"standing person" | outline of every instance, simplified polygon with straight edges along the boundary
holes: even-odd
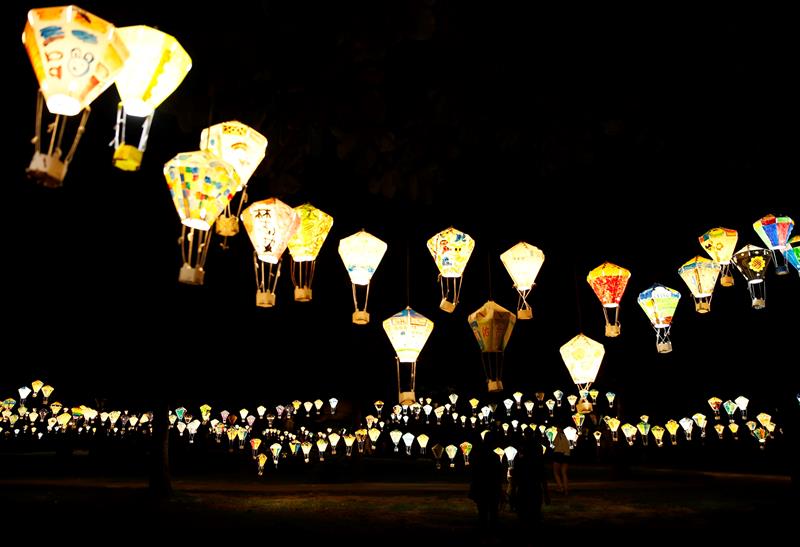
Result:
[[[550,503],[541,444],[528,439],[522,445],[514,461],[514,466],[511,471],[511,497],[514,506],[524,526],[533,529],[541,522],[542,503]]]
[[[472,475],[469,492],[469,496],[477,505],[480,526],[484,531],[494,529],[496,526],[500,504],[502,498],[505,476],[503,464],[493,451],[494,437],[491,433],[487,433],[477,452],[473,452],[471,459]]]
[[[554,440],[553,467],[554,476],[558,491],[568,495],[569,486],[568,481],[568,469],[571,450],[569,441],[561,428],[559,428],[557,436]]]

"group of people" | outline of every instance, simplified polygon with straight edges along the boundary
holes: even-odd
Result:
[[[501,505],[506,498],[510,508],[517,513],[525,526],[534,527],[541,523],[543,503],[549,504],[550,500],[542,450],[539,444],[529,440],[519,447],[513,465],[506,476],[504,465],[492,449],[494,445],[491,433],[487,433],[479,449],[472,459],[472,481],[470,487],[469,496],[477,505],[480,525],[484,529],[491,529],[496,523]],[[553,460],[553,468],[557,491],[568,495],[568,465],[570,453],[570,443],[560,429],[554,441]]]

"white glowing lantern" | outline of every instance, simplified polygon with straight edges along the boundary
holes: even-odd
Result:
[[[366,310],[368,303],[370,282],[388,247],[386,243],[366,231],[362,231],[340,240],[338,251],[350,278],[352,286],[353,299],[355,308],[352,318],[353,323],[360,325],[369,324],[369,315]],[[358,300],[356,290],[359,286],[366,287],[363,309],[359,309]]]
[[[407,308],[387,319],[383,323],[383,327],[396,352],[399,402],[403,404],[410,404],[415,401],[416,365],[418,357],[432,331],[434,326],[433,322],[408,307]],[[410,379],[406,381],[401,381],[400,363],[410,365]]]
[[[520,242],[502,254],[500,257],[514,283],[514,287],[519,294],[517,316],[520,320],[527,320],[532,318],[532,307],[527,303],[527,298],[535,284],[535,280],[543,264],[545,257],[543,252],[536,247],[524,242]]]

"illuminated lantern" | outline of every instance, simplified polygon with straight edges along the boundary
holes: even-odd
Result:
[[[352,316],[352,322],[359,325],[365,325],[369,323],[369,314],[366,310],[368,303],[370,281],[386,251],[388,247],[386,243],[363,230],[340,240],[338,251],[347,271],[351,281],[353,298],[355,310]],[[366,295],[364,301],[363,309],[359,309],[356,290],[358,286],[366,287]]]
[[[603,345],[582,334],[579,334],[560,347],[560,353],[573,381],[582,393],[586,391],[596,379],[605,351]],[[586,398],[582,398],[577,406],[578,412],[584,413],[591,412],[593,406]]]
[[[276,198],[272,198],[252,203],[240,216],[254,248],[254,266],[257,286],[256,305],[260,307],[273,307],[275,303],[275,293],[280,273],[281,257],[290,239],[299,227],[300,221],[299,215],[290,207]]]
[[[469,235],[451,227],[435,235],[427,241],[427,246],[434,260],[439,271],[439,277],[442,297],[439,308],[449,313],[453,312],[458,302],[462,281],[462,275],[476,243]]]
[[[289,241],[288,247],[293,260],[291,264],[291,275],[294,288],[294,300],[305,302],[312,300],[312,291],[311,287],[315,271],[316,259],[333,225],[333,217],[307,203],[294,208],[295,212],[299,215],[300,224],[298,229]]]
[[[587,281],[602,304],[606,323],[605,332],[606,337],[615,337],[620,334],[619,313],[620,301],[631,275],[629,270],[608,262],[605,262],[588,273]]]
[[[794,226],[793,220],[787,216],[777,216],[769,214],[754,222],[753,227],[760,238],[771,251],[775,262],[776,272],[780,275],[784,275],[788,273],[788,268],[785,261],[777,259],[787,248],[788,241]],[[779,253],[775,253],[776,249]]]
[[[504,352],[514,327],[516,320],[515,315],[508,310],[489,300],[480,308],[468,316],[468,322],[479,345],[481,352],[481,356],[489,392],[497,392],[503,390],[502,375]]]
[[[651,430],[653,435],[656,440],[658,447],[663,447],[663,442],[664,428],[656,424]]]
[[[746,280],[748,284],[748,288],[751,298],[751,304],[754,309],[762,309],[766,307],[765,296],[765,278],[768,266],[772,257],[770,251],[753,245],[747,245],[734,254],[733,261],[737,268]]]
[[[699,237],[699,242],[709,255],[713,261],[720,265],[721,273],[720,284],[725,287],[733,286],[734,279],[730,272],[730,266],[732,258],[738,238],[738,232],[735,230],[717,227],[710,230]]]
[[[711,409],[713,410],[716,420],[720,420],[720,415],[719,410],[723,403],[721,399],[717,397],[712,397],[708,399],[708,403]]]
[[[36,132],[33,140],[35,152],[27,172],[28,176],[46,187],[60,187],[84,130],[90,111],[89,105],[112,83],[128,57],[128,50],[118,32],[112,24],[76,6],[71,5],[33,9],[29,11],[22,38],[39,85],[36,119]],[[75,116],[83,111],[75,137],[64,157],[62,143],[67,121],[64,117]],[[41,151],[41,136],[43,109],[45,104],[49,112],[55,116],[55,121],[43,124],[51,135],[47,153]]]
[[[115,81],[121,100],[118,106],[115,136],[113,144],[115,149],[113,163],[117,168],[127,171],[135,171],[140,168],[142,157],[146,147],[155,109],[179,86],[191,68],[191,58],[173,36],[150,27],[141,25],[119,28],[117,32],[126,45],[130,55],[122,70],[118,74]],[[137,148],[126,143],[127,115],[144,119],[142,134]]]
[[[415,402],[416,363],[419,355],[434,327],[433,322],[408,307],[387,319],[383,323],[383,327],[396,353],[399,403],[409,405]],[[409,365],[410,371],[409,380],[405,382],[401,381],[401,372],[400,367],[401,363]]]
[[[795,235],[788,242],[784,253],[784,257],[788,263],[792,265],[800,275],[800,235]]]
[[[165,164],[163,172],[174,204],[182,224],[181,245],[183,262],[178,281],[188,284],[202,285],[204,280],[204,267],[210,241],[210,227],[233,196],[239,183],[238,176],[230,165],[203,151],[180,153]]]
[[[216,230],[219,235],[226,237],[235,236],[239,230],[238,222],[243,206],[247,201],[246,187],[252,175],[264,158],[268,144],[266,137],[251,127],[234,120],[217,124],[203,130],[201,134],[200,147],[230,164],[239,176],[240,184],[236,191],[240,193],[236,204],[232,201],[221,215],[217,223]]]
[[[741,414],[742,419],[747,419],[747,408],[749,404],[749,399],[744,396],[740,396],[735,399],[735,403],[737,404]]]
[[[524,320],[532,319],[532,307],[527,303],[527,298],[533,287],[536,279],[545,259],[544,253],[536,247],[524,242],[520,242],[503,253],[500,257],[512,280],[515,288],[519,293],[517,313],[518,318]]]
[[[659,353],[668,353],[672,351],[672,344],[669,338],[669,333],[674,313],[681,296],[679,292],[675,290],[656,283],[650,288],[639,294],[638,302],[650,321],[656,333],[657,349]]]
[[[695,308],[698,313],[706,313],[710,311],[710,304],[714,287],[720,272],[720,264],[700,256],[696,256],[685,263],[678,270],[678,274],[682,278],[689,288],[695,301]]]

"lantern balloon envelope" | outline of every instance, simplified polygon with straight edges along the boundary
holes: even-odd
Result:
[[[751,245],[747,245],[733,255],[733,261],[736,266],[747,282],[751,298],[751,304],[754,309],[762,309],[766,307],[765,294],[765,279],[768,265],[772,257],[771,252],[763,248]]]
[[[351,318],[354,324],[364,325],[369,323],[369,315],[366,310],[368,303],[370,281],[388,247],[386,243],[364,230],[340,240],[338,250],[351,281],[353,298],[355,310]],[[366,287],[366,295],[364,302],[363,309],[359,309],[356,289],[357,285]]]
[[[383,321],[383,327],[396,353],[397,367],[398,395],[400,404],[411,404],[416,400],[415,389],[417,359],[432,331],[434,326],[433,322],[415,311],[409,307]],[[410,371],[410,380],[404,382],[402,378],[407,376],[401,373],[400,363],[409,365]]]
[[[696,256],[681,266],[678,270],[678,274],[682,278],[689,288],[694,298],[697,313],[706,313],[710,311],[710,304],[714,287],[721,270],[720,265],[713,261],[700,256]]]
[[[469,235],[451,227],[435,235],[427,241],[427,246],[438,268],[442,297],[439,308],[449,313],[453,312],[458,302],[464,269],[474,249],[475,242]]]
[[[210,228],[235,192],[239,184],[238,176],[230,165],[204,151],[179,153],[164,165],[164,173],[171,196],[183,226],[181,241],[184,262],[179,277],[179,281],[188,284],[203,284],[204,276],[204,267],[210,235]]]
[[[114,165],[121,170],[134,171],[139,169],[144,151],[146,147],[155,109],[179,86],[191,68],[191,58],[173,36],[147,26],[140,25],[119,28],[118,32],[127,47],[130,56],[115,80],[116,85],[121,101],[118,107],[113,160]],[[138,147],[126,144],[127,115],[144,118],[143,128]]]
[[[242,221],[254,248],[254,265],[257,287],[256,304],[260,307],[273,307],[275,303],[275,292],[280,273],[280,261],[289,241],[300,225],[300,217],[291,207],[275,198],[255,202],[242,212]]]
[[[605,351],[602,344],[582,334],[579,334],[560,347],[560,354],[574,382],[582,395],[581,402],[577,405],[578,411],[583,413],[592,411],[592,405],[583,395],[588,392],[589,388],[595,380],[603,359]]]
[[[764,243],[772,252],[777,274],[784,275],[788,273],[788,268],[785,262],[778,258],[785,249],[794,226],[793,220],[787,216],[777,216],[769,214],[754,222],[753,227],[756,232]],[[776,249],[779,253],[775,253]]]
[[[787,262],[792,265],[800,275],[800,235],[796,235],[789,240],[787,244],[787,248],[784,252],[784,256]]]
[[[33,9],[29,11],[22,38],[39,84],[40,91],[36,123],[37,131],[34,138],[35,154],[27,171],[29,176],[45,186],[52,187],[61,186],[69,164],[73,157],[89,114],[89,105],[112,83],[128,57],[128,49],[112,24],[74,5]],[[74,116],[83,112],[75,138],[66,155],[62,158],[62,142],[66,121],[61,116]],[[44,124],[51,134],[48,152],[42,153],[39,131],[42,126],[43,101],[50,113],[56,115],[53,124]]]
[[[738,232],[735,230],[718,227],[709,230],[699,237],[700,244],[709,255],[711,259],[719,264],[721,268],[720,284],[724,287],[734,286],[734,279],[730,272],[731,261],[738,238]]]
[[[619,311],[620,301],[631,275],[630,271],[622,267],[609,262],[605,262],[588,273],[587,281],[602,304],[606,324],[605,337],[615,337],[620,334]]]
[[[520,242],[509,249],[500,256],[503,263],[514,283],[515,288],[519,294],[517,314],[518,318],[523,320],[532,319],[532,309],[526,300],[535,284],[535,280],[543,264],[545,257],[543,252],[536,247],[524,242]]]
[[[639,294],[638,302],[650,321],[656,333],[657,349],[659,353],[668,353],[672,351],[672,344],[669,338],[669,333],[674,313],[676,309],[681,296],[679,292],[675,290],[656,283],[651,288],[647,289]]]
[[[480,308],[468,316],[468,322],[479,345],[489,392],[495,392],[502,391],[503,387],[502,379],[504,351],[512,333],[516,320],[516,316],[508,310],[490,300]]]
[[[292,257],[291,270],[291,275],[294,286],[294,301],[310,301],[312,297],[312,291],[311,287],[314,276],[317,256],[333,225],[333,220],[331,216],[310,204],[306,203],[295,208],[295,212],[299,215],[300,224],[298,229],[290,240],[288,246]]]

